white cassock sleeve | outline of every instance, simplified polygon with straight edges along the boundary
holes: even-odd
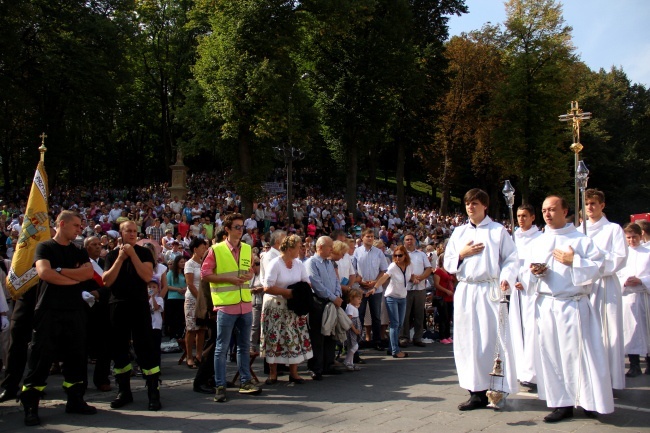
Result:
[[[517,280],[519,266],[519,261],[516,246],[511,237],[505,229],[502,229],[501,236],[500,260],[501,268],[499,283],[506,280],[509,284],[512,291]]]
[[[578,238],[578,242],[573,246],[574,252],[573,263],[570,271],[573,286],[584,286],[592,284],[601,277],[600,273],[600,269],[603,264],[604,256],[591,240],[588,237]]]

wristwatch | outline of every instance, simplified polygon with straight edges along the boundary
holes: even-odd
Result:
[[[62,268],[58,267],[54,270],[58,273],[61,274]]]

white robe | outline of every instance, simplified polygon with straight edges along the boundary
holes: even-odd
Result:
[[[625,353],[644,356],[650,352],[650,249],[643,246],[634,248],[630,246],[625,267],[618,273],[620,283],[623,287],[622,298],[624,345]],[[639,278],[643,283],[639,286],[624,286],[626,280],[632,276]]]
[[[536,383],[535,364],[536,351],[535,334],[535,310],[536,294],[527,291],[528,281],[520,277],[520,281],[524,287],[524,290],[512,290],[509,317],[513,349],[516,360],[517,379],[523,382]],[[530,243],[543,233],[534,225],[528,231],[515,230],[515,240],[519,261],[521,275],[524,269],[523,265],[530,252]]]
[[[623,268],[627,254],[627,244],[623,230],[619,225],[610,222],[604,216],[594,224],[587,223],[587,234],[593,241],[604,256],[604,260],[601,269],[601,278],[595,284],[590,300],[595,309],[598,313],[602,324],[602,335],[607,356],[613,389],[625,389],[625,362],[621,286],[616,273]]]
[[[594,284],[599,278],[604,256],[591,240],[569,223],[562,229],[552,229],[547,226],[544,233],[531,243],[531,255],[525,264],[529,290],[534,289],[538,294],[536,305],[536,324],[539,355],[536,365],[539,398],[546,400],[549,407],[581,406],[585,409],[602,413],[612,413],[614,408],[611,379],[605,354],[600,320],[588,297],[592,292]],[[553,259],[553,249],[568,251],[570,247],[575,251],[571,268]],[[548,269],[544,276],[538,278],[529,271],[530,263],[547,263]]]
[[[469,223],[454,229],[445,252],[445,269],[452,274],[456,274],[459,281],[454,297],[454,354],[460,386],[471,391],[480,391],[492,388],[512,393],[519,392],[510,335],[506,326],[500,339],[498,333],[499,312],[501,293],[500,282],[506,280],[513,288],[517,278],[518,260],[515,245],[505,228],[487,217],[476,227]],[[485,248],[479,254],[466,258],[459,264],[459,251],[470,241],[484,244]],[[504,372],[504,380],[489,375],[493,367],[497,342],[501,345],[500,355]]]

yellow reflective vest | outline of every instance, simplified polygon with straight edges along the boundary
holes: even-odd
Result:
[[[247,273],[251,266],[251,246],[245,243],[240,243],[241,247],[239,258],[239,263],[235,262],[233,255],[226,242],[221,242],[212,246],[216,264],[215,271],[215,275],[222,277],[237,277],[242,273]],[[238,286],[227,283],[214,283],[210,282],[210,289],[212,301],[215,307],[222,306],[236,305],[242,302],[251,302],[251,294],[249,286]]]

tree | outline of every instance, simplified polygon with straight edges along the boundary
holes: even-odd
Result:
[[[289,110],[288,106],[298,99],[299,86],[293,86],[298,80],[298,73],[291,56],[292,50],[296,43],[296,2],[279,0],[266,1],[256,0],[223,0],[207,1],[202,6],[213,12],[209,16],[211,32],[200,38],[198,50],[199,55],[194,70],[195,76],[204,93],[204,97],[221,127],[217,134],[219,138],[220,154],[236,162],[237,186],[247,213],[252,209],[252,201],[263,178],[263,173],[253,170],[253,155],[270,155],[272,146],[287,142],[293,123],[289,115],[300,111],[296,109]]]
[[[504,40],[507,77],[495,100],[494,110],[502,116],[501,126],[496,132],[495,145],[502,159],[511,162],[503,175],[516,177],[523,203],[528,202],[533,194],[539,201],[550,191],[566,191],[572,171],[567,170],[571,156],[567,153],[565,143],[561,142],[559,134],[563,127],[557,120],[557,116],[566,111],[567,101],[562,101],[562,95],[575,94],[576,88],[570,76],[570,67],[575,61],[571,39],[571,28],[564,25],[561,4],[553,0],[509,0],[506,4],[507,19],[505,25]]]
[[[452,184],[457,183],[462,172],[468,172],[472,166],[477,175],[489,165],[497,167],[504,165],[494,159],[494,153],[491,148],[493,131],[497,121],[491,111],[491,104],[497,88],[504,80],[502,61],[503,54],[497,42],[498,27],[485,26],[483,30],[453,38],[447,43],[445,54],[448,64],[447,73],[450,78],[450,86],[444,97],[440,99],[435,108],[439,115],[434,123],[435,133],[433,140],[424,147],[420,155],[432,176],[438,179],[441,191],[440,213],[447,215]]]

